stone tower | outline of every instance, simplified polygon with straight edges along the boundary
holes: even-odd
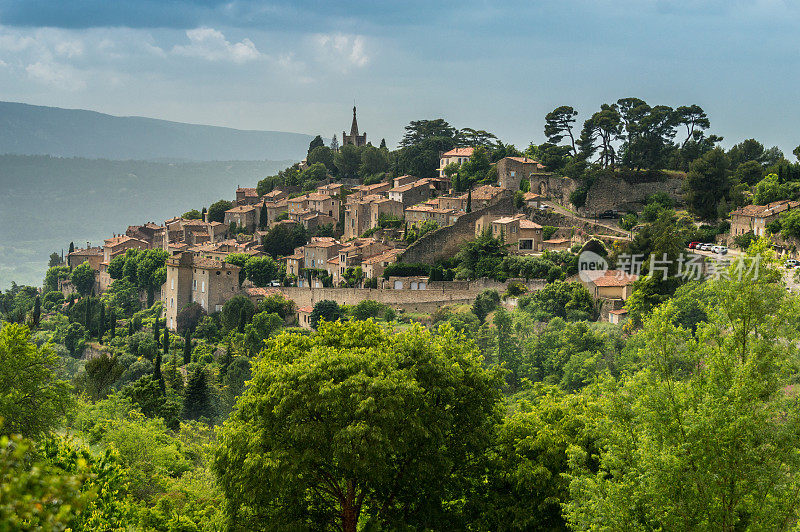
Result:
[[[367,142],[366,138],[367,136],[365,132],[359,136],[359,133],[356,116],[356,108],[354,105],[353,110],[353,118],[349,136],[344,130],[343,133],[343,139],[342,146],[346,145],[365,146]]]

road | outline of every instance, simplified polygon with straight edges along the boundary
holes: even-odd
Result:
[[[570,219],[592,224],[606,229],[612,232],[613,236],[626,239],[630,239],[630,232],[624,230],[617,226],[604,222],[599,221],[592,218],[583,217],[573,212],[550,200],[542,203],[551,207],[552,211],[562,215]]]

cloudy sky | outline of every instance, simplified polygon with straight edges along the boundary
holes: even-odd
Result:
[[[352,102],[357,101],[360,125],[376,143],[384,136],[392,146],[401,138],[403,126],[413,119],[444,117],[455,126],[485,129],[520,147],[543,140],[543,115],[558,105],[572,105],[581,112],[581,120],[605,102],[636,95],[653,105],[699,104],[710,114],[713,132],[725,136],[727,146],[750,136],[788,151],[800,143],[800,73],[800,2],[775,0],[671,0],[427,1],[409,0],[392,2],[204,0],[0,0],[0,99],[240,128],[293,131],[331,136],[349,127]]]

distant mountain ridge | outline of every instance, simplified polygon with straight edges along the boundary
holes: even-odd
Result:
[[[11,102],[0,102],[0,154],[41,155],[119,160],[220,161],[249,160],[300,160],[306,155],[308,145],[314,136],[306,134],[272,131],[239,130],[225,127],[189,124],[145,117],[120,117],[93,111],[40,106]]]

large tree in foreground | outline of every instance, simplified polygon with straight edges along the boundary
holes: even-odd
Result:
[[[643,370],[619,380],[605,379],[596,389],[598,400],[593,424],[599,451],[592,456],[578,447],[568,450],[572,470],[570,487],[571,499],[565,506],[566,519],[575,530],[795,530],[800,502],[800,410],[790,385],[791,369],[797,359],[798,300],[786,294],[777,272],[768,271],[763,264],[755,274],[745,263],[743,279],[739,281],[736,263],[729,272],[734,279],[712,282],[718,303],[707,306],[708,322],[699,324],[695,333],[680,326],[679,309],[674,300],[656,309],[645,322],[643,330],[632,340],[643,363]],[[758,243],[763,251],[768,243]]]
[[[0,434],[21,434],[27,437],[37,437],[50,431],[57,426],[73,402],[69,383],[58,378],[59,358],[46,346],[38,347],[32,342],[29,328],[16,324],[4,324],[0,330]]]
[[[285,333],[275,338],[255,366],[249,386],[223,429],[214,467],[227,498],[229,520],[244,529],[339,529],[350,532],[369,525],[380,528],[461,529],[456,516],[467,485],[484,454],[498,417],[500,376],[482,367],[482,360],[474,346],[447,326],[436,335],[418,326],[396,334],[372,322],[323,323],[313,336]]]

